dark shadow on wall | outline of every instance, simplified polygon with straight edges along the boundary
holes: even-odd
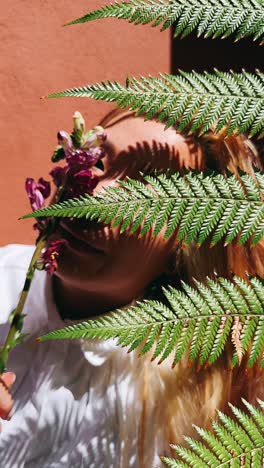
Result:
[[[205,70],[212,71],[215,67],[223,71],[232,70],[239,72],[244,68],[248,71],[253,72],[255,68],[264,69],[264,47],[255,42],[250,39],[244,39],[236,43],[230,39],[209,39],[197,38],[195,34],[192,34],[186,38],[182,39],[179,38],[173,39],[173,34],[174,28],[172,28],[171,35],[171,71],[174,75],[178,69],[182,69],[188,71],[194,70],[200,72]]]

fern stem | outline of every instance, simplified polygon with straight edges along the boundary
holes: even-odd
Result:
[[[173,25],[174,29],[174,37],[185,37],[194,31],[198,37],[223,38],[231,37],[236,41],[240,40],[246,37],[252,37],[253,40],[263,44],[263,28],[262,28],[264,13],[263,2],[254,0],[234,0],[230,1],[222,0],[190,0],[187,2],[183,0],[127,0],[125,1],[112,3],[103,7],[89,12],[83,16],[66,23],[66,26],[76,24],[84,23],[105,18],[116,18],[120,20],[125,20],[136,25],[142,24],[143,25],[151,24],[152,27],[162,26],[160,31],[164,31]]]
[[[239,73],[230,72],[226,73],[215,69],[214,73],[190,73],[179,71],[177,75],[162,74],[158,77],[152,77],[130,78],[128,83],[124,86],[116,81],[109,81],[81,87],[68,89],[61,92],[49,94],[47,98],[72,97],[85,97],[108,102],[114,102],[120,107],[134,110],[139,115],[143,115],[147,120],[155,117],[159,120],[166,122],[166,127],[179,125],[181,130],[187,129],[191,134],[199,130],[201,135],[211,128],[215,128],[218,132],[225,128],[228,134],[248,132],[251,136],[256,135],[263,136],[264,132],[263,115],[264,87],[264,74],[256,69],[255,74],[245,72]]]
[[[175,232],[178,239],[183,240],[188,244],[192,241],[197,241],[199,245],[212,235],[211,246],[223,239],[228,243],[239,237],[238,242],[242,244],[251,238],[254,246],[263,237],[264,223],[264,208],[263,201],[264,179],[263,174],[255,173],[255,180],[243,174],[239,180],[234,176],[210,175],[190,173],[184,177],[177,173],[145,175],[143,182],[128,178],[124,181],[119,181],[120,187],[109,188],[100,192],[95,197],[87,196],[77,199],[73,199],[44,208],[24,216],[22,218],[37,217],[71,217],[91,219],[110,224],[115,227],[120,225],[121,232],[128,230],[132,235],[137,231],[139,236],[143,236],[153,228],[153,236],[157,236],[166,225],[164,236],[166,240]],[[144,185],[148,183],[152,190]]]
[[[59,336],[57,332],[66,331],[64,332],[71,331],[66,328],[61,329],[49,332],[48,334],[38,337],[38,341],[42,342],[55,339],[69,339],[70,336],[63,335]],[[124,329],[124,325],[121,324],[119,325],[115,323],[113,327],[108,326],[108,331],[112,331],[111,337],[118,337],[118,331]],[[186,323],[186,317],[180,318],[176,317],[171,319],[166,319],[166,325],[178,323]],[[217,318],[216,314],[206,314],[208,315],[199,314],[199,317],[195,318],[210,320]],[[247,314],[248,319],[257,318],[264,318],[262,313],[257,314],[257,313],[251,314]],[[133,324],[133,329],[135,332],[138,328],[139,332],[142,328],[142,321],[137,324]],[[229,312],[227,316],[233,318],[238,316],[238,312],[231,313]],[[156,320],[155,323],[156,326],[164,324],[164,320]],[[188,321],[194,320],[194,317],[190,317]],[[89,320],[82,322],[84,324],[89,322]],[[117,335],[114,335],[116,331]],[[73,331],[73,329],[70,330]],[[75,337],[72,338],[75,339]]]
[[[260,447],[255,447],[249,452],[244,452],[238,455],[234,456],[232,456],[232,458],[218,465],[217,464],[217,468],[221,468],[227,466],[231,466],[231,461],[232,463],[236,460],[238,460],[238,461],[242,458],[247,456],[249,453],[261,451],[261,452],[264,451],[264,445]],[[243,466],[242,464],[241,466]]]
[[[11,348],[11,344],[14,339],[16,334],[21,332],[19,318],[21,318],[23,310],[34,275],[35,269],[35,265],[41,253],[41,251],[44,247],[46,242],[46,237],[42,236],[39,240],[36,247],[29,265],[26,276],[23,288],[17,306],[14,310],[11,316],[11,320],[10,327],[7,337],[4,344],[1,348],[0,355],[0,374],[5,370],[9,352]]]

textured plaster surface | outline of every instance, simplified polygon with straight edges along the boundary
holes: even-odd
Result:
[[[62,27],[64,23],[106,3],[98,0],[94,1],[46,0],[14,0],[6,3],[1,10],[0,31],[0,100],[1,108],[0,131],[1,163],[2,161],[0,207],[3,218],[0,239],[1,246],[10,243],[32,243],[35,238],[31,220],[18,221],[19,216],[30,210],[24,189],[24,181],[27,176],[38,178],[42,176],[46,178],[51,167],[50,158],[56,142],[56,134],[59,129],[71,130],[72,115],[76,109],[83,113],[88,124],[93,125],[114,106],[109,104],[82,99],[40,100],[40,96],[56,91],[108,79],[125,80],[126,76],[150,74],[169,71],[169,33],[160,34],[158,30],[149,27],[135,26],[113,19],[103,20],[88,24]]]

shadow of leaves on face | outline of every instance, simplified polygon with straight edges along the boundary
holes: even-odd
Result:
[[[138,180],[142,180],[140,173],[146,174],[155,170],[159,172],[165,171],[168,169],[175,172],[191,167],[194,169],[201,169],[201,162],[199,156],[199,147],[193,138],[187,137],[184,141],[184,145],[188,154],[188,158],[184,159],[180,154],[178,149],[172,145],[167,143],[161,143],[153,140],[151,145],[145,141],[136,143],[135,146],[128,146],[128,148],[116,154],[114,150],[114,146],[110,143],[105,147],[107,155],[105,159],[105,164],[106,168],[105,173],[100,180],[109,179],[124,179],[127,177],[134,178]]]

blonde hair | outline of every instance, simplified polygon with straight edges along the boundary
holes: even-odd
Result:
[[[139,361],[140,371],[137,377],[137,385],[141,386],[142,412],[139,428],[138,448],[140,467],[146,466],[153,450],[154,438],[157,442],[157,432],[159,436],[160,455],[170,455],[169,443],[184,443],[183,435],[193,435],[192,423],[209,428],[217,408],[228,413],[227,401],[239,406],[241,396],[254,403],[257,397],[264,398],[264,373],[256,367],[246,370],[245,360],[237,369],[229,370],[230,349],[228,345],[225,352],[214,366],[198,371],[194,365],[190,366],[186,355],[181,362],[171,369],[172,360],[168,359],[160,365],[150,362],[150,354],[143,357]],[[260,241],[254,248],[248,243],[240,247],[235,241],[226,247],[221,243],[211,249],[208,256],[209,242],[198,248],[193,244],[181,250],[181,255],[175,258],[175,268],[173,273],[177,274],[187,282],[192,283],[193,278],[204,281],[207,276],[220,275],[228,278],[235,274],[245,278],[247,274],[264,277],[264,242]],[[225,131],[215,134],[211,131],[201,137],[184,137],[200,147],[202,154],[202,159],[197,166],[196,170],[212,169],[220,173],[233,172],[239,177],[240,169],[254,176],[254,168],[263,169],[263,164],[254,143],[243,135],[237,136],[227,136]],[[135,113],[114,110],[99,123],[106,128],[128,118],[133,117]],[[147,423],[150,413],[153,422],[151,428]]]

